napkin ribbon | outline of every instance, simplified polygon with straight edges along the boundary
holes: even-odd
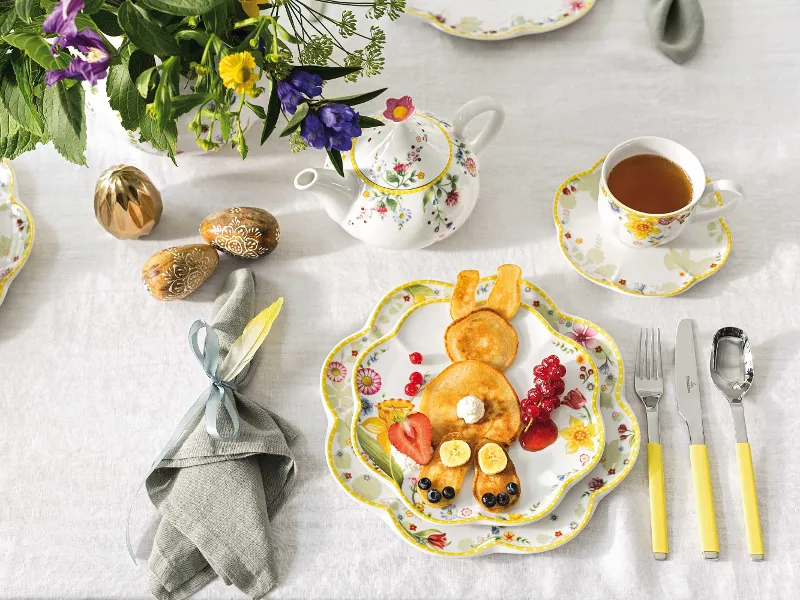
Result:
[[[159,467],[161,463],[175,448],[198,413],[205,409],[204,421],[207,433],[213,439],[224,442],[235,440],[239,433],[240,422],[234,395],[237,389],[235,383],[220,379],[217,373],[220,360],[220,348],[218,336],[215,330],[203,320],[197,320],[192,325],[189,332],[190,346],[210,381],[210,385],[199,397],[184,415],[166,444],[153,462],[149,470],[142,480],[129,504],[125,526],[126,544],[129,554],[135,563],[136,559],[130,540],[130,518],[134,500],[150,475]],[[217,428],[217,423],[220,407],[224,408],[230,418],[233,432],[229,435],[222,435]],[[198,335],[201,330],[205,330],[205,338],[202,351],[199,344]]]

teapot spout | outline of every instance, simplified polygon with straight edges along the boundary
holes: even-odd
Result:
[[[295,189],[302,191],[311,190],[319,197],[327,214],[339,224],[343,224],[351,207],[358,197],[358,178],[350,171],[346,171],[344,177],[340,177],[335,171],[328,169],[321,169],[307,168],[297,174],[294,180]]]

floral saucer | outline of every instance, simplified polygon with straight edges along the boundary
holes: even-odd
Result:
[[[367,346],[385,335],[411,307],[430,298],[451,296],[453,285],[438,281],[414,281],[395,288],[381,300],[362,329],[346,338],[335,347],[324,362],[321,375],[321,397],[329,422],[326,444],[326,459],[334,479],[352,498],[376,512],[394,528],[404,541],[425,552],[445,557],[464,557],[497,552],[523,554],[542,552],[556,548],[575,538],[587,525],[598,502],[621,482],[632,469],[640,449],[640,430],[634,415],[623,394],[624,367],[619,349],[607,333],[591,322],[561,313],[546,294],[531,283],[522,282],[522,301],[537,310],[555,330],[562,334],[573,333],[585,348],[602,348],[593,355],[600,379],[599,406],[607,437],[602,458],[582,482],[567,492],[558,507],[546,518],[530,524],[510,527],[476,523],[454,526],[448,523],[432,527],[426,519],[420,519],[397,498],[395,489],[365,465],[356,454],[352,441],[351,428],[354,406],[351,386],[356,360]],[[483,279],[476,299],[485,300],[495,280],[494,276]],[[445,507],[441,512],[446,513],[452,509]]]
[[[678,295],[718,271],[728,258],[731,248],[731,233],[723,219],[688,226],[679,238],[665,245],[638,250],[627,247],[604,232],[597,208],[601,159],[589,170],[571,177],[560,185],[554,199],[554,218],[561,250],[571,265],[583,276],[593,282],[622,293],[638,296],[663,297]],[[722,204],[718,193],[701,201],[701,206]]]
[[[34,241],[34,223],[28,209],[14,198],[14,175],[9,161],[3,160],[0,164],[0,303],[1,305],[12,281],[25,264]]]
[[[526,524],[542,518],[559,503],[567,491],[589,472],[600,460],[605,436],[598,405],[599,375],[591,355],[596,355],[592,346],[591,352],[569,337],[555,331],[535,308],[523,303],[511,322],[521,342],[515,360],[504,374],[521,398],[533,385],[532,369],[547,356],[556,354],[567,369],[564,379],[566,391],[577,390],[580,403],[573,408],[564,404],[552,413],[560,435],[555,443],[538,452],[525,451],[516,440],[510,445],[509,453],[521,481],[522,493],[519,503],[511,514],[486,512],[471,493],[475,470],[471,468],[463,482],[461,492],[444,511],[422,505],[420,496],[425,493],[417,488],[418,469],[404,472],[392,457],[387,428],[392,424],[392,412],[398,405],[415,412],[421,400],[421,392],[409,400],[404,390],[412,371],[425,371],[425,383],[429,382],[452,363],[444,350],[443,335],[451,321],[449,298],[439,296],[416,304],[404,314],[388,334],[367,346],[355,363],[352,392],[363,408],[353,415],[351,442],[360,452],[368,468],[393,488],[409,510],[433,523],[463,524],[473,522],[504,524]],[[412,365],[407,357],[411,351],[421,353],[424,359],[423,365]],[[490,284],[486,282],[481,286],[488,289]]]
[[[407,3],[406,12],[425,20],[435,27],[449,34],[472,39],[492,41],[555,30],[570,24],[584,16],[595,5],[595,0],[494,0],[490,2],[483,0],[411,0]]]

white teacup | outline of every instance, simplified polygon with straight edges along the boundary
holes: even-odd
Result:
[[[677,238],[688,224],[714,220],[735,209],[744,199],[742,187],[733,180],[720,180],[707,183],[705,172],[698,158],[681,144],[665,138],[648,136],[631,139],[620,144],[609,153],[602,164],[598,202],[598,210],[604,226],[625,245],[635,248],[655,247]],[[609,190],[607,180],[613,168],[624,159],[643,154],[662,156],[682,168],[691,181],[692,189],[692,199],[687,205],[676,211],[664,214],[648,214],[629,208],[613,196]],[[699,206],[702,199],[711,194],[720,191],[732,192],[735,196],[724,204],[711,208]]]

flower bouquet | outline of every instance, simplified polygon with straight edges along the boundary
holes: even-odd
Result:
[[[352,107],[379,96],[385,89],[339,98],[323,98],[324,82],[341,77],[350,82],[382,72],[385,34],[374,22],[368,34],[359,32],[356,14],[345,8],[337,18],[326,15],[325,5],[358,6],[366,20],[397,19],[404,10],[405,0],[368,0],[364,1],[320,0],[315,5],[299,0],[76,0],[0,0],[0,157],[13,158],[51,140],[61,156],[76,164],[85,164],[86,131],[84,105],[86,89],[104,79],[108,102],[135,140],[148,143],[175,160],[179,118],[191,115],[188,126],[203,151],[232,146],[244,159],[249,151],[244,134],[250,117],[262,121],[261,144],[275,132],[281,115],[287,120],[279,135],[288,138],[293,152],[309,146],[327,150],[335,168],[341,172],[341,151],[349,150],[363,128],[381,125],[380,121],[359,115]],[[253,102],[263,94],[266,101]]]

